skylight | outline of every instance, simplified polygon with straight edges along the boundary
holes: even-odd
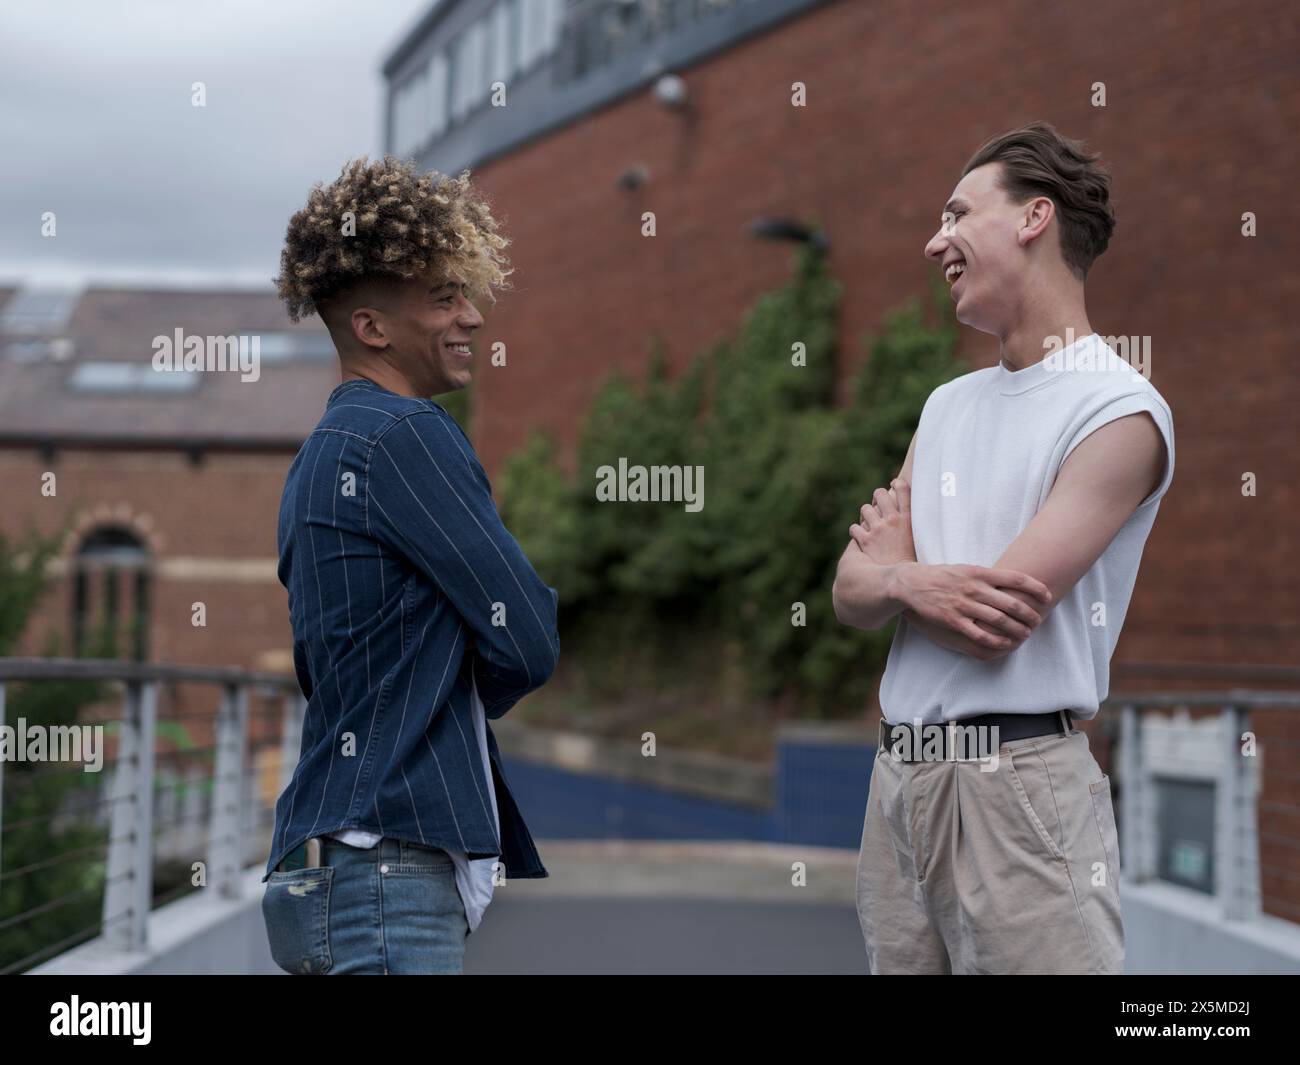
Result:
[[[77,392],[103,394],[172,394],[192,391],[198,387],[200,374],[196,373],[158,372],[147,362],[109,361],[87,361],[77,365],[68,379],[69,388]]]
[[[0,309],[0,333],[31,335],[46,335],[61,332],[66,325],[80,297],[79,289],[23,288],[11,296]]]

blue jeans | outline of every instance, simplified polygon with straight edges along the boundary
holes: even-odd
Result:
[[[468,925],[451,858],[444,850],[387,838],[371,849],[356,848],[328,837],[323,840],[321,867],[271,873],[261,902],[272,957],[279,967],[292,974],[461,974]]]

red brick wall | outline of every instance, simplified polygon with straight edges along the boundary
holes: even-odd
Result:
[[[1291,201],[1298,159],[1300,14],[1285,2],[1142,5],[1121,2],[962,4],[842,0],[683,71],[694,106],[690,118],[660,108],[646,92],[630,97],[477,170],[477,180],[508,218],[519,287],[488,314],[483,339],[507,342],[508,368],[481,366],[473,435],[490,472],[539,425],[571,443],[583,412],[609,370],[643,370],[648,336],[658,333],[675,367],[739,321],[753,299],[788,276],[789,247],[747,238],[745,224],[762,214],[817,217],[830,235],[832,269],[846,286],[840,337],[845,374],[862,360],[862,336],[903,300],[925,293],[931,266],[921,253],[966,159],[988,136],[1042,117],[1101,150],[1111,166],[1119,228],[1088,285],[1091,323],[1103,334],[1151,336],[1153,381],[1175,412],[1177,469],[1145,553],[1116,661],[1300,665],[1300,574],[1296,565],[1298,352],[1284,310],[1300,305]],[[1296,714],[1260,712],[1252,723],[1271,755],[1261,797],[1260,825],[1266,910],[1300,920],[1300,805]],[[961,351],[978,368],[996,363],[996,341],[964,329]],[[1149,679],[1127,675],[1124,689],[1195,687],[1196,677]],[[619,173],[639,163],[649,169],[649,184],[630,193],[615,186]],[[640,236],[641,211],[656,211],[658,236]],[[789,106],[793,81],[807,83],[807,108]],[[1258,496],[1243,499],[1240,479],[1247,470],[1257,475]],[[1256,212],[1258,236],[1240,235],[1244,211]],[[1092,84],[1105,82],[1107,107],[1091,106]],[[1275,680],[1234,685],[1297,688]]]
[[[174,452],[59,451],[52,463],[41,458],[35,450],[0,450],[0,481],[6,485],[4,530],[12,539],[31,526],[49,535],[68,522],[100,523],[88,517],[103,509],[109,512],[105,524],[119,521],[110,515],[121,510],[125,524],[146,539],[156,565],[189,558],[215,561],[220,578],[158,575],[151,584],[149,659],[195,665],[271,666],[266,652],[291,652],[292,643],[285,590],[271,574],[255,580],[232,580],[237,560],[276,560],[276,525],[281,491],[293,455],[209,453],[198,466]],[[55,580],[25,634],[22,652],[41,653],[47,632],[58,632],[67,654],[71,611],[70,581]],[[41,475],[46,469],[56,474],[57,493],[52,499],[40,495]],[[206,604],[206,628],[191,625],[191,603]],[[73,536],[66,543],[67,552],[75,552],[80,538]]]
[[[1115,237],[1089,278],[1090,316],[1099,333],[1152,336],[1152,380],[1175,412],[1177,470],[1148,545],[1117,658],[1300,665],[1300,578],[1292,560],[1298,518],[1295,348],[1281,310],[1300,299],[1290,220],[1300,96],[1294,60],[1300,40],[1294,7],[1283,3],[1148,5],[1139,19],[1127,3],[1045,4],[1035,1],[991,6],[908,2],[835,2],[682,72],[693,99],[693,118],[666,111],[641,92],[482,167],[475,177],[507,217],[519,287],[488,312],[482,339],[507,342],[508,367],[480,366],[474,440],[490,472],[539,425],[570,441],[590,399],[609,370],[644,368],[649,335],[659,333],[675,366],[735,325],[752,300],[787,277],[790,246],[756,241],[743,228],[758,215],[818,216],[830,234],[832,267],[846,287],[840,336],[846,371],[863,359],[862,336],[902,301],[924,293],[932,266],[921,254],[965,160],[988,136],[1041,117],[1101,150],[1112,167],[1119,222]],[[963,352],[977,367],[996,362],[996,341],[964,329]],[[629,193],[615,186],[618,174],[637,163],[649,168],[649,185]],[[640,236],[641,211],[656,211],[658,236]],[[808,107],[790,107],[790,84],[807,83]],[[1241,213],[1256,212],[1260,235],[1241,237]],[[1258,497],[1240,496],[1244,471],[1258,477]],[[1107,107],[1091,107],[1091,85],[1106,84]]]

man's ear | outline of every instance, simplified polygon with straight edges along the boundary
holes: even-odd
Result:
[[[1018,235],[1018,241],[1023,246],[1040,236],[1047,228],[1055,214],[1055,204],[1049,197],[1040,196],[1034,198],[1024,205],[1024,213]]]
[[[350,325],[353,336],[365,346],[378,350],[386,349],[391,344],[387,334],[387,323],[382,312],[372,307],[359,307],[352,310],[350,317]]]

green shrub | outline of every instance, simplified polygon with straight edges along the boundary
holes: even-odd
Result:
[[[615,374],[600,390],[588,413],[577,444],[577,480],[563,476],[554,444],[539,433],[505,462],[498,482],[503,515],[543,578],[559,589],[564,656],[586,682],[608,697],[674,673],[692,668],[703,690],[741,678],[744,698],[781,699],[808,714],[839,716],[860,709],[887,652],[893,629],[868,634],[838,624],[830,601],[834,572],[859,506],[899,471],[926,397],[938,385],[970,369],[955,358],[956,332],[946,294],[936,290],[937,323],[927,322],[918,302],[892,314],[852,383],[847,406],[834,405],[836,315],[841,291],[823,256],[803,248],[789,283],[760,299],[747,315],[738,336],[703,353],[674,381],[654,349],[642,388]],[[630,464],[704,467],[704,508],[691,513],[680,503],[599,502],[594,489],[599,466],[616,466],[621,456]],[[692,647],[709,649],[702,663],[689,654]],[[794,624],[796,604],[802,604],[804,624]]]
[[[17,760],[7,765],[3,798],[2,868],[8,875],[0,885],[0,971],[23,970],[49,957],[51,945],[88,937],[100,917],[106,866],[101,854],[39,866],[53,856],[89,850],[104,842],[104,831],[88,820],[57,818],[68,810],[98,799],[98,774],[69,773],[65,766]],[[14,545],[0,532],[0,656],[12,655],[38,602],[48,588],[47,563],[58,555],[67,528],[49,537],[29,531],[25,539]],[[64,679],[6,685],[6,721],[13,726],[19,721],[48,728],[78,724],[80,708],[106,698],[108,687],[99,682]],[[93,626],[86,649],[89,657],[111,657],[116,652],[111,630],[103,620]],[[60,643],[54,634],[45,638],[45,657],[58,657]]]

